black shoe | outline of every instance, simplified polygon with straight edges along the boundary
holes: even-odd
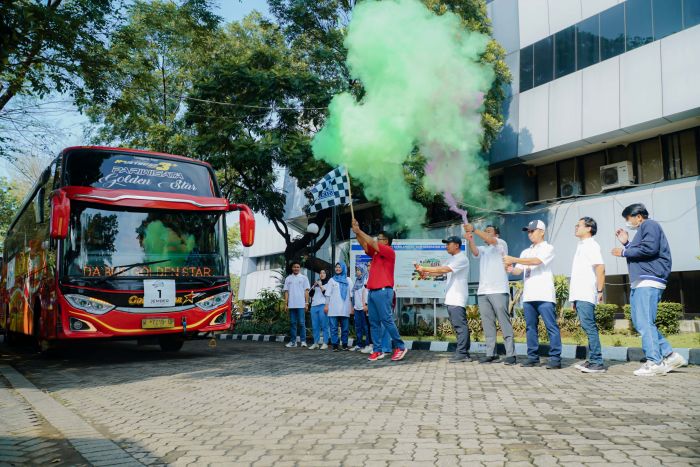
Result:
[[[447,362],[451,363],[472,362],[474,360],[468,355],[464,356],[455,356],[451,357]]]
[[[350,349],[348,345],[346,344],[342,346],[342,350],[345,351],[349,351]]]
[[[552,362],[548,362],[546,366],[546,369],[561,369],[561,362],[555,362],[557,363]]]
[[[503,362],[505,366],[506,365],[511,366],[516,364],[516,357],[514,356],[510,356],[512,357],[506,357]]]
[[[480,364],[485,364],[497,362],[499,361],[499,357],[497,356],[486,356],[479,359],[479,361]]]
[[[523,363],[522,362],[520,366],[523,367],[538,367],[541,365],[540,364],[539,360],[527,360],[527,361]]]
[[[339,348],[337,345],[334,345],[333,348],[333,352],[339,352],[340,349]]]

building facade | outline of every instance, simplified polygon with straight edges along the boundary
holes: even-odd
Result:
[[[626,262],[607,253],[616,245],[614,230],[625,225],[620,211],[633,202],[645,203],[652,218],[661,223],[669,240],[673,256],[673,275],[663,299],[685,303],[687,313],[700,313],[700,229],[698,168],[700,161],[700,44],[700,0],[492,0],[487,5],[495,39],[504,46],[513,77],[505,107],[506,123],[489,156],[493,188],[510,196],[524,213],[500,217],[504,237],[515,254],[526,246],[527,237],[518,230],[529,219],[540,218],[548,224],[547,240],[556,247],[555,273],[568,275],[576,243],[572,228],[580,217],[591,216],[599,223],[597,239],[603,248],[607,274],[606,301],[624,304],[629,291]]]

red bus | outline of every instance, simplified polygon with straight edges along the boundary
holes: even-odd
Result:
[[[207,163],[180,156],[136,150],[102,147],[73,147],[63,150],[42,174],[25,200],[9,228],[3,250],[0,320],[8,342],[22,335],[32,336],[45,350],[58,340],[109,338],[156,339],[164,351],[178,351],[187,337],[198,333],[228,329],[230,325],[232,304],[226,235],[226,212],[239,210],[242,245],[251,246],[254,240],[255,219],[248,205],[230,203],[222,197],[212,167]]]

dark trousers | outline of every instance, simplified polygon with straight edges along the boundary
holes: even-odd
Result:
[[[469,355],[470,341],[470,335],[466,313],[466,308],[458,306],[448,305],[447,308],[450,321],[455,331],[457,338],[457,344],[455,352],[455,357],[464,357]]]

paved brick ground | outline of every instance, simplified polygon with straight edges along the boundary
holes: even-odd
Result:
[[[700,368],[690,367],[664,377],[643,379],[631,375],[637,364],[614,364],[606,375],[584,375],[572,368],[555,371],[467,363],[449,365],[447,353],[409,352],[407,360],[398,364],[386,361],[370,364],[361,355],[283,348],[282,344],[226,341],[211,350],[205,341],[189,342],[180,354],[166,355],[152,348],[123,344],[95,346],[65,353],[61,358],[43,360],[24,353],[5,358],[27,378],[143,464],[202,465],[470,465],[700,465]],[[8,452],[5,444],[0,444],[0,456]],[[16,435],[27,440],[33,435]]]

